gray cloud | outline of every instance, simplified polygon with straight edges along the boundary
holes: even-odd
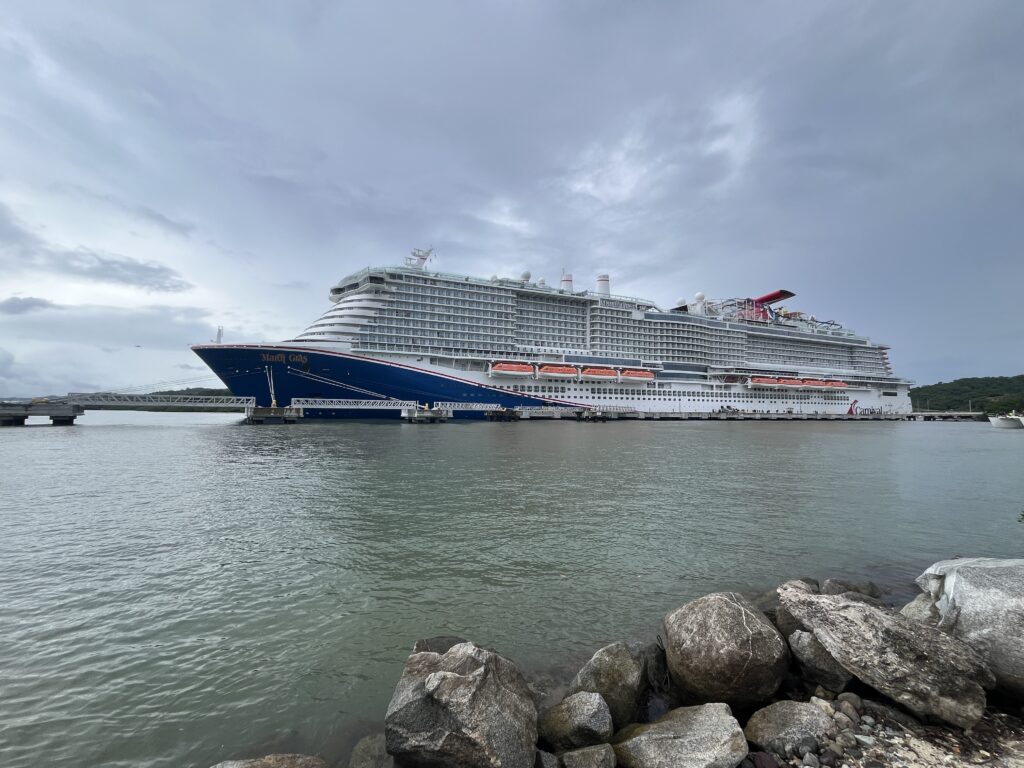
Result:
[[[4,333],[24,341],[42,341],[55,340],[98,348],[102,345],[108,348],[187,349],[188,345],[211,338],[216,330],[209,321],[207,310],[194,307],[173,307],[156,305],[142,308],[87,306],[65,306],[60,313],[18,314],[9,316],[4,322]]]
[[[158,388],[180,378],[182,369],[199,374],[209,372],[188,348],[190,344],[211,339],[215,331],[205,310],[194,307],[153,306],[133,309],[95,305],[91,306],[64,306],[61,312],[38,312],[3,316],[0,335],[9,351],[0,350],[0,395],[31,396],[47,393],[132,388],[149,384]]]
[[[0,168],[24,189],[73,189],[193,246],[216,242],[216,255],[200,274],[190,262],[187,275],[217,298],[205,310],[253,333],[293,334],[315,317],[329,283],[367,264],[398,262],[413,245],[435,245],[439,269],[513,275],[525,269],[554,280],[563,267],[586,286],[600,270],[612,272],[613,289],[669,303],[683,294],[750,295],[784,285],[800,294],[793,307],[836,318],[892,346],[896,372],[924,381],[989,373],[1018,373],[1024,342],[1011,313],[1024,277],[1024,220],[1016,209],[1024,188],[1024,94],[1018,82],[1024,59],[1016,32],[1024,22],[1024,6],[1011,0],[971,3],[934,0],[795,5],[789,2],[625,5],[532,2],[476,5],[441,2],[394,7],[317,3],[235,3],[89,8],[75,2],[22,5],[0,36]],[[9,271],[22,263],[161,291],[182,289],[181,262],[159,265],[110,254],[88,241],[78,249],[58,249],[15,228],[17,251],[2,264]],[[11,229],[0,208],[0,243]]]
[[[21,297],[13,296],[1,301],[0,302],[0,314],[21,314],[46,309],[61,308],[49,300],[33,297]]]
[[[93,281],[132,286],[156,292],[181,292],[192,286],[180,276],[176,270],[153,261],[144,261],[119,255],[99,252],[86,247],[67,249],[54,246],[27,229],[4,204],[0,203],[0,266],[12,272],[25,271],[38,271],[77,276]]]
[[[187,222],[177,220],[144,204],[128,203],[113,195],[92,190],[78,184],[57,184],[53,186],[57,192],[62,192],[87,199],[97,201],[123,212],[145,223],[153,225],[170,234],[185,238],[189,237],[196,229],[195,225]]]

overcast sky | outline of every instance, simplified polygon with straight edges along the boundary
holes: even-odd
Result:
[[[135,2],[6,1],[0,9],[0,394],[29,395],[137,386],[203,377],[205,369],[187,345],[210,340],[223,324],[226,341],[279,340],[293,336],[326,308],[329,285],[362,266],[399,263],[411,247],[435,247],[436,268],[479,275],[531,273],[554,282],[564,269],[589,288],[598,272],[610,271],[613,291],[652,299],[663,306],[699,290],[713,297],[754,296],[779,287],[798,293],[786,306],[834,319],[891,346],[895,372],[924,383],[959,377],[1024,373],[1024,2],[581,2]]]

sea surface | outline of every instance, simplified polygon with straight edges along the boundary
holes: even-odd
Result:
[[[405,425],[399,422],[244,426],[237,415],[88,412],[72,429],[43,425],[0,429],[0,766],[206,767],[221,760],[273,751],[309,751],[344,761],[355,738],[382,727],[383,712],[415,639],[453,632],[498,649],[531,674],[565,673],[599,646],[621,638],[653,638],[664,613],[686,601],[714,590],[770,588],[786,578],[803,575],[872,579],[910,595],[908,584],[928,563],[956,555],[1019,556],[1024,552],[1024,431],[995,430],[986,423],[687,423],[665,422]]]

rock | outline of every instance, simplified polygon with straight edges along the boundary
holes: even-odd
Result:
[[[569,686],[569,695],[583,691],[601,694],[610,711],[615,729],[619,729],[633,721],[645,681],[644,659],[640,648],[621,642],[617,642],[599,649],[594,655],[580,670]]]
[[[865,726],[870,727],[875,725],[875,720],[869,715],[861,715],[861,724]]]
[[[819,764],[828,768],[834,768],[837,764],[837,753],[830,749],[826,749],[819,754]]]
[[[839,730],[852,730],[855,724],[847,715],[841,712],[837,712],[834,716],[835,723]]]
[[[774,618],[774,624],[783,637],[790,637],[794,631],[803,630],[807,629],[802,624],[793,617],[791,613],[782,606],[775,609]]]
[[[347,768],[393,768],[394,760],[386,751],[386,741],[384,733],[378,733],[363,738],[354,746]]]
[[[560,768],[560,762],[558,756],[542,750],[537,750],[534,768]]]
[[[742,730],[727,705],[721,703],[677,708],[653,723],[630,725],[615,735],[613,744],[618,763],[626,768],[734,768],[747,754],[747,744]]]
[[[448,635],[443,635],[425,639],[417,640],[414,644],[412,653],[429,652],[444,654],[454,646],[468,641],[464,638],[458,636]]]
[[[297,754],[272,754],[261,758],[225,761],[212,766],[212,768],[328,768],[326,763],[322,758]]]
[[[900,613],[910,619],[931,626],[937,626],[941,620],[941,616],[936,608],[930,594],[922,593],[901,608]]]
[[[857,743],[855,736],[848,731],[842,731],[835,737],[835,743],[844,751],[854,747]]]
[[[638,706],[634,716],[636,722],[653,722],[671,710],[683,705],[676,692],[669,673],[664,648],[656,642],[644,646],[641,652],[645,673],[646,682],[642,687]]]
[[[815,638],[812,633],[797,630],[789,636],[789,647],[798,661],[803,677],[834,691],[841,691],[852,678],[851,674],[837,662]]]
[[[810,703],[818,707],[822,712],[830,717],[836,712],[832,704],[828,701],[815,696],[810,698]]]
[[[779,588],[782,604],[813,632],[814,636],[847,671],[919,715],[929,715],[964,728],[971,728],[980,718],[985,708],[985,689],[994,685],[994,678],[977,653],[968,646],[935,629],[912,621],[903,616],[839,596],[811,594],[800,582],[788,582]]]
[[[762,749],[784,756],[799,753],[799,747],[804,739],[814,740],[809,751],[815,751],[818,745],[836,732],[835,723],[814,704],[792,701],[780,701],[756,711],[750,718],[744,731],[748,741]]]
[[[820,589],[820,594],[827,595],[839,595],[852,592],[872,598],[879,599],[882,594],[880,589],[872,582],[868,582],[862,586],[845,580],[828,578],[822,583]]]
[[[808,753],[803,756],[802,763],[804,766],[808,766],[810,768],[820,768],[820,762],[818,758],[814,753]]]
[[[901,711],[884,704],[867,699],[863,699],[863,710],[872,713],[877,720],[882,719],[896,723],[913,733],[917,733],[921,729],[922,725],[916,718]]]
[[[780,765],[778,761],[772,754],[765,752],[756,752],[750,754],[754,767],[755,768],[780,768]]]
[[[934,607],[942,619],[938,626],[976,650],[994,673],[999,687],[1019,700],[1024,698],[1024,626],[1024,559],[965,558],[938,562],[929,567],[916,581],[929,596]]]
[[[805,736],[799,740],[794,751],[796,755],[802,757],[809,752],[817,752],[819,748],[819,743],[817,738],[812,736]]]
[[[858,716],[863,709],[863,702],[860,696],[853,692],[843,692],[838,695],[837,699],[840,703],[845,702],[850,705]],[[852,718],[856,720],[858,718]]]
[[[855,734],[855,738],[859,744],[865,747],[874,746],[875,740],[873,737],[865,735]]]
[[[701,700],[719,702],[742,706],[760,703],[776,692],[783,680],[789,664],[789,649],[784,639],[770,622],[738,593],[714,593],[685,604],[665,617],[666,655],[670,674],[677,686]]]
[[[609,741],[613,733],[613,721],[608,707],[601,695],[597,693],[580,691],[567,697],[560,703],[552,707],[542,714],[538,721],[538,731],[540,738],[557,752],[593,745]]]
[[[847,700],[840,700],[838,708],[839,712],[846,716],[855,725],[859,724],[860,718],[859,714],[854,706]]]
[[[443,654],[428,651],[410,655],[386,712],[385,727],[387,751],[403,765],[412,768],[475,768],[480,765],[499,766],[503,768],[533,768],[537,736],[537,715],[526,681],[512,662],[496,653],[466,642],[454,646]]]
[[[603,744],[561,753],[561,757],[563,768],[616,768],[616,756],[611,746],[607,744]]]

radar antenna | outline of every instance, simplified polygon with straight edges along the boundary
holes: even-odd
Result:
[[[405,262],[406,266],[422,269],[429,259],[432,257],[434,249],[431,247],[427,249],[422,249],[416,248],[412,250],[411,255],[405,258]]]

